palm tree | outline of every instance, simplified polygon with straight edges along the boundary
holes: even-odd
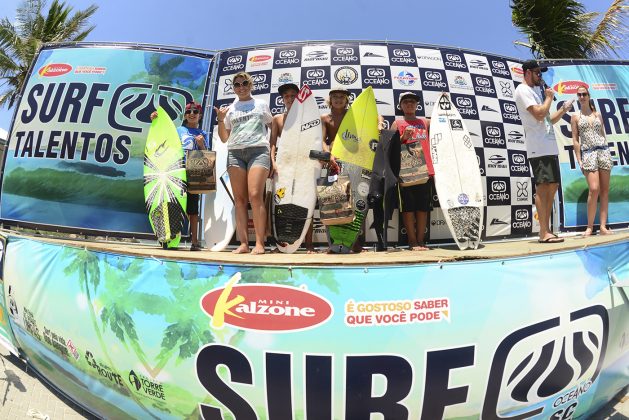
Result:
[[[16,12],[16,23],[14,24],[6,17],[0,20],[0,87],[4,88],[0,93],[0,106],[13,107],[22,90],[27,77],[29,68],[38,51],[44,43],[59,42],[72,42],[84,40],[96,26],[88,26],[88,20],[97,10],[99,6],[93,5],[70,16],[73,8],[58,0],[53,0],[46,16],[43,12],[48,0],[24,0]]]
[[[587,12],[582,3],[574,0],[511,0],[512,22],[524,34],[528,37],[528,42],[514,42],[530,49],[534,56],[547,59],[556,58],[607,58],[613,55],[619,57],[619,52],[626,44],[628,29],[626,21],[629,10],[625,0],[615,0],[605,13]]]

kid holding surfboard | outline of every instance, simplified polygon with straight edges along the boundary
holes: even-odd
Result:
[[[429,249],[425,246],[425,237],[428,215],[432,205],[433,185],[432,176],[428,181],[422,184],[404,187],[399,185],[400,208],[404,225],[407,232],[408,243],[410,250],[424,251]],[[418,95],[412,92],[403,92],[399,98],[400,108],[404,114],[403,118],[393,122],[391,129],[399,131],[402,145],[420,142],[422,148],[417,150],[423,149],[429,175],[431,167],[430,156],[425,150],[429,150],[429,134],[430,120],[425,118],[416,116],[416,110],[419,99]]]

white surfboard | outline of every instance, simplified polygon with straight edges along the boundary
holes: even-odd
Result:
[[[212,142],[212,148],[216,153],[216,174],[217,178],[216,187],[216,191],[203,195],[203,219],[205,224],[204,231],[204,235],[205,245],[212,251],[221,251],[226,248],[234,234],[235,230],[235,209],[229,177],[227,171],[227,143],[223,143],[218,136],[216,129]]]
[[[453,238],[460,249],[476,249],[480,242],[483,223],[483,192],[481,175],[471,137],[460,114],[445,92],[439,98],[433,110],[430,127],[430,138],[431,156],[435,174],[434,179],[440,205]]]
[[[280,251],[286,253],[294,253],[302,243],[311,222],[316,202],[316,180],[320,173],[320,165],[318,161],[309,159],[310,150],[322,150],[322,130],[319,110],[314,95],[308,86],[303,85],[286,117],[281,137],[278,141],[276,161],[279,174],[274,177],[273,190],[272,216],[273,220],[273,233]]]

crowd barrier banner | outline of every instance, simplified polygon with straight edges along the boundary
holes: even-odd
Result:
[[[4,281],[2,276],[4,261],[4,255],[6,243],[6,238],[0,235],[0,245],[3,249],[0,249],[0,345],[4,346],[8,350],[15,355],[19,354],[17,347],[17,343],[13,334],[9,321],[9,312],[15,310],[15,301],[11,299],[11,290],[8,290],[8,299],[5,295],[4,289]]]
[[[81,230],[103,231],[108,235],[143,233],[152,233],[145,210],[143,191],[143,152],[152,112],[159,106],[163,106],[178,126],[182,120],[185,105],[189,100],[203,101],[208,87],[212,55],[142,47],[96,45],[44,48],[38,55],[19,104],[7,147],[2,184],[0,218],[8,222],[52,226]]]
[[[37,370],[69,396],[106,418],[225,418],[273,418],[360,419],[378,413],[394,419],[495,418],[585,418],[629,383],[629,323],[626,290],[610,286],[610,274],[621,280],[629,277],[629,245],[626,241],[547,255],[443,264],[367,267],[258,267],[185,262],[134,257],[9,236],[4,267],[5,294],[9,287],[15,306],[9,320],[21,348]]]
[[[576,93],[579,87],[587,88],[597,110],[602,116],[606,138],[614,161],[610,182],[608,222],[612,225],[621,226],[629,225],[629,64],[622,65],[606,63],[597,64],[585,62],[581,63],[564,62],[553,63],[544,75],[547,84],[555,90],[558,106],[568,100],[575,99],[573,108],[554,128],[560,151],[561,175],[561,213],[562,228],[587,227],[587,206],[588,186],[584,175],[578,165],[573,151],[572,130],[570,124],[571,115],[580,113]]]

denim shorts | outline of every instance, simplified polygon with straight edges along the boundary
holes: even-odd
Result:
[[[247,170],[247,171],[254,166],[261,166],[268,170],[271,168],[270,154],[269,149],[265,146],[258,147],[254,147],[230,150],[228,151],[227,164],[228,168],[234,166]]]

